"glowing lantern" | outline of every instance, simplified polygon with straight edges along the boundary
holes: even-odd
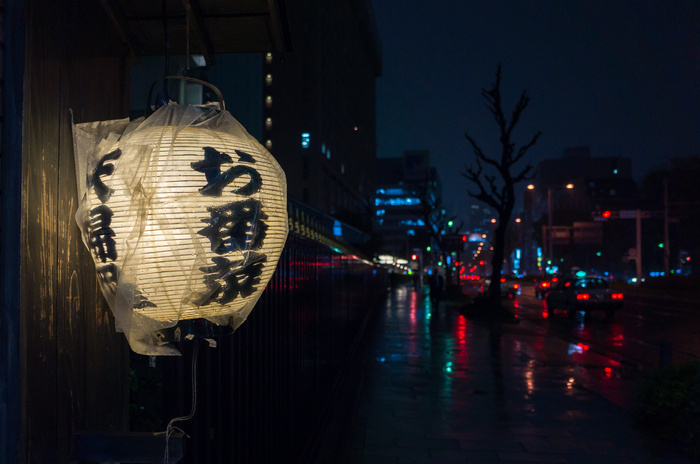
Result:
[[[200,318],[235,329],[245,321],[275,270],[288,233],[285,175],[274,158],[229,113],[210,106],[185,106],[169,103],[142,122],[108,121],[75,125],[76,168],[81,201],[76,216],[85,244],[92,253],[102,291],[114,314],[117,328],[125,333],[132,349],[140,354],[159,355],[179,354],[163,337],[164,329],[173,328],[182,320]]]

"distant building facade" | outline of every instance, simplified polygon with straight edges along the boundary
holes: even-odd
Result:
[[[637,185],[632,176],[632,163],[629,157],[592,157],[589,146],[566,148],[559,158],[545,160],[538,165],[537,176],[533,183],[534,189],[526,193],[524,205],[527,227],[535,229],[532,237],[538,237],[536,247],[531,242],[522,244],[526,269],[533,271],[533,261],[538,260],[537,270],[542,273],[548,268],[559,268],[560,272],[566,272],[572,267],[603,274],[610,272],[620,273],[625,265],[621,258],[627,249],[634,244],[634,234],[628,230],[633,224],[629,222],[606,221],[599,213],[607,211],[633,210],[639,207],[639,193]],[[548,232],[551,212],[552,233]]]
[[[436,168],[430,166],[430,154],[428,150],[405,151],[402,157],[390,158],[381,158],[377,160],[377,170],[381,175],[377,182],[375,202],[375,216],[376,232],[382,236],[381,252],[397,257],[408,257],[417,249],[424,250],[430,243],[424,211],[426,204],[434,204],[441,194],[441,184]]]
[[[292,49],[290,53],[266,55],[263,70],[264,87],[263,142],[280,163],[287,175],[289,197],[300,201],[324,213],[343,218],[363,216],[369,221],[373,210],[371,201],[374,194],[376,178],[375,162],[376,158],[376,103],[375,82],[381,73],[381,54],[371,9],[365,0],[342,0],[336,1],[306,0],[293,2],[294,8],[288,8]]]
[[[552,190],[552,209],[577,209],[594,211],[604,209],[636,208],[639,196],[636,183],[632,177],[632,166],[631,159],[627,157],[591,157],[589,146],[565,148],[560,158],[541,161],[537,170],[538,174],[535,184],[540,206],[545,203],[547,190]],[[565,192],[567,184],[573,184],[574,188]]]

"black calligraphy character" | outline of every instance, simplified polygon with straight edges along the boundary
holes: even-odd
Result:
[[[268,257],[264,254],[250,251],[246,253],[245,259],[241,260],[231,261],[222,257],[213,257],[214,266],[200,268],[201,271],[208,273],[205,277],[205,282],[209,288],[214,288],[219,287],[211,297],[223,305],[227,304],[236,299],[239,295],[244,298],[249,296],[256,291],[256,287],[260,282],[260,278],[264,265]],[[215,280],[222,280],[226,283],[222,286]]]
[[[116,246],[114,238],[115,233],[110,227],[113,214],[112,210],[105,205],[100,205],[90,210],[90,243],[91,247],[101,262],[105,263],[108,259],[114,262],[117,258]]]
[[[98,198],[102,203],[106,203],[109,199],[114,191],[114,190],[105,185],[100,177],[112,175],[114,171],[114,164],[105,164],[105,162],[118,159],[122,153],[120,149],[116,149],[102,157],[97,164],[97,166],[88,180],[89,186],[93,187]]]
[[[218,254],[224,254],[232,251],[257,249],[261,247],[265,237],[268,226],[264,222],[268,217],[261,209],[260,201],[253,199],[247,199],[242,201],[234,202],[224,205],[206,208],[211,214],[210,219],[201,220],[209,225],[197,232],[210,240],[212,251]]]
[[[254,194],[260,189],[262,182],[261,176],[256,169],[250,166],[242,165],[237,165],[230,168],[224,172],[221,171],[221,165],[225,162],[231,163],[233,161],[230,156],[225,153],[220,152],[211,147],[204,147],[205,160],[191,163],[191,167],[198,172],[203,172],[207,181],[207,185],[199,190],[202,195],[211,196],[221,196],[223,189],[238,178],[247,175],[250,179],[246,185],[233,190],[234,193],[247,196]],[[236,149],[236,153],[239,157],[239,161],[246,162],[255,162],[251,155]]]
[[[134,293],[134,298],[133,309],[142,309],[148,307],[157,307],[156,304],[148,300],[148,298],[142,294],[138,289]]]
[[[224,163],[232,163],[233,161],[230,156],[211,147],[204,147],[204,159],[205,160],[191,163],[192,169],[204,173],[208,184],[215,182],[217,178],[221,176],[221,165]]]
[[[249,154],[240,150],[235,150],[235,152],[239,157],[239,161],[241,162],[254,163],[256,162],[254,158]]]

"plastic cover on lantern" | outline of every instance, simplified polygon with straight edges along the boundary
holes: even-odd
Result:
[[[73,125],[79,204],[76,217],[85,244],[94,259],[101,289],[114,315],[117,330],[123,331],[134,352],[149,355],[176,355],[180,353],[169,343],[183,336],[177,323],[184,320],[201,319],[235,330],[246,320],[275,270],[288,233],[285,174],[274,158],[230,113],[218,110],[215,105],[192,106],[170,103],[146,118],[131,122],[127,119]]]

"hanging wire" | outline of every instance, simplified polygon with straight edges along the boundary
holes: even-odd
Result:
[[[174,427],[174,423],[187,421],[193,418],[196,412],[197,400],[197,362],[198,356],[199,344],[195,339],[195,343],[192,356],[191,382],[192,382],[192,403],[191,412],[187,415],[171,419],[167,426],[165,433],[166,439],[163,463],[168,464],[169,462],[169,441],[172,434],[176,431],[178,431],[184,434],[184,431],[178,427]]]
[[[186,4],[186,13],[185,11],[186,17],[186,69],[189,73],[190,67],[190,14],[191,6],[188,1]]]
[[[162,0],[162,18],[164,35],[165,45],[165,63],[164,76],[168,76],[170,74],[169,70],[170,52],[170,47],[168,27],[167,14],[167,0]],[[167,99],[169,93],[168,88],[168,84],[167,79],[163,79],[163,92]]]

